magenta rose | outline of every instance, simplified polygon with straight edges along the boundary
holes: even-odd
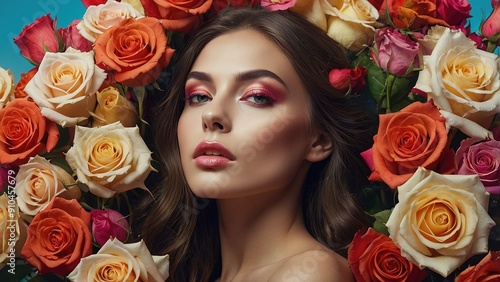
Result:
[[[73,20],[67,28],[60,28],[58,31],[62,39],[65,44],[66,48],[71,47],[75,49],[83,52],[87,52],[92,50],[92,43],[81,35],[76,27],[80,20]]]
[[[437,10],[442,19],[444,19],[449,25],[454,26],[463,26],[465,23],[467,18],[471,17],[471,8],[470,3],[466,0],[442,0],[438,2]]]
[[[343,92],[347,92],[350,89],[355,93],[361,90],[364,86],[366,82],[365,77],[367,72],[365,68],[359,66],[349,69],[332,69],[329,73],[329,81],[332,86],[333,87]]]
[[[121,241],[125,242],[128,236],[129,230],[130,229],[129,224],[127,220],[123,215],[116,211],[111,209],[107,209],[101,210],[95,209],[90,212],[92,221],[92,231],[95,241],[101,246],[105,244],[110,238],[116,238]]]
[[[36,65],[39,65],[43,58],[46,52],[54,52],[61,51],[65,47],[60,45],[58,39],[57,32],[55,31],[56,21],[51,19],[50,15],[47,14],[35,20],[32,24],[25,26],[20,34],[14,39],[14,43],[18,46],[22,55]]]
[[[282,10],[286,10],[296,5],[296,0],[262,0],[261,2],[261,6],[266,9],[272,11]]]
[[[457,151],[456,156],[457,163],[459,168],[457,174],[468,175],[473,174],[477,174],[488,192],[492,194],[500,194],[500,141],[494,140],[479,142],[478,138],[469,138],[462,141],[460,147]]]
[[[370,54],[374,62],[385,71],[398,76],[404,76],[410,72],[413,67],[418,67],[418,60],[419,44],[408,37],[402,34],[396,29],[386,27],[386,28],[377,29],[375,41],[375,50],[371,50]]]

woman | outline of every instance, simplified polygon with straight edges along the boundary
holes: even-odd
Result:
[[[156,118],[155,139],[164,174],[162,182],[140,212],[141,236],[154,253],[168,253],[171,258],[171,281],[323,281],[348,281],[352,279],[346,260],[335,252],[344,252],[355,232],[364,226],[364,214],[351,195],[368,173],[358,153],[370,146],[368,136],[373,136],[372,125],[368,116],[353,99],[331,87],[327,78],[332,68],[350,68],[343,49],[322,31],[304,19],[287,11],[270,12],[254,8],[226,9],[211,23],[194,35],[176,64],[170,90],[159,107]]]

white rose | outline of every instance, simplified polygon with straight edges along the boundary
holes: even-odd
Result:
[[[76,172],[78,180],[86,184],[89,188],[90,192],[99,197],[108,198],[112,197],[115,193],[119,193],[136,188],[147,189],[144,184],[144,181],[150,172],[154,170],[151,165],[151,152],[140,135],[138,127],[124,127],[119,121],[102,127],[91,128],[76,126],[76,128],[73,147],[69,149],[66,155],[66,159],[71,168]]]
[[[143,241],[135,243],[125,244],[121,242],[118,239],[114,238],[107,241],[97,253],[83,258],[74,270],[67,277],[72,281],[133,281],[154,282],[152,281],[163,282],[169,277],[169,255],[159,256],[155,256],[150,253]]]
[[[427,267],[445,277],[475,254],[488,252],[488,238],[490,230],[495,224],[487,213],[489,194],[477,175],[441,175],[433,171],[427,170],[420,167],[410,179],[398,188],[398,201],[387,222],[390,237],[401,250],[403,256],[421,268]]]
[[[327,16],[327,32],[330,37],[334,39],[349,50],[360,50],[366,45],[370,45],[373,41],[375,34],[375,28],[383,25],[376,20],[380,17],[377,10],[371,3],[366,0],[322,0],[321,4],[324,12]]]
[[[69,47],[65,53],[46,53],[39,67],[38,71],[25,87],[25,91],[41,109],[42,115],[62,126],[73,126],[78,123],[84,121],[90,116],[90,112],[94,110],[96,103],[96,99],[95,94],[106,78],[106,73],[102,69],[95,65],[94,60],[93,52],[81,52]]]
[[[96,127],[101,126],[119,121],[126,127],[131,127],[136,125],[138,116],[135,106],[126,98],[120,94],[117,88],[110,86],[97,93],[97,107],[92,114],[93,118],[92,127]]]
[[[89,6],[86,11],[81,21],[77,24],[77,28],[82,36],[91,42],[95,42],[97,38],[107,30],[122,20],[130,18],[136,18],[142,16],[133,6],[125,2],[117,2],[113,0],[108,0],[105,4],[101,4],[96,6]],[[140,8],[142,8],[141,4]]]
[[[299,14],[320,28],[325,31],[327,30],[326,16],[321,6],[320,0],[303,0],[297,1],[294,6],[289,9]]]
[[[9,199],[9,198],[6,192],[0,196],[0,234],[1,238],[0,245],[0,269],[7,263],[9,263],[8,256],[15,252],[15,246],[18,239],[20,235],[18,219],[19,219],[19,213],[18,208],[14,199]]]
[[[17,201],[19,208],[23,213],[34,216],[40,211],[44,209],[55,197],[60,195],[66,198],[78,198],[80,195],[78,187],[72,186],[77,189],[66,190],[65,186],[69,185],[75,182],[72,176],[63,169],[57,166],[53,165],[46,159],[37,155],[33,157],[25,164],[20,166],[16,179],[16,185]]]
[[[430,55],[432,52],[438,41],[447,28],[443,26],[438,25],[434,25],[436,26],[433,26],[428,30],[426,35],[424,35],[422,39],[417,39],[418,42],[420,47],[420,51],[421,51],[423,55]]]
[[[467,135],[481,138],[492,137],[492,133],[485,129],[489,127],[494,115],[500,111],[500,60],[497,55],[477,49],[472,42],[461,32],[446,28],[433,50],[431,55],[424,56],[424,68],[420,73],[415,87],[426,93],[442,111],[449,112],[443,115],[447,120],[448,126],[456,126]]]
[[[4,107],[8,102],[14,99],[14,78],[12,73],[10,70],[6,70],[0,67],[0,109]]]

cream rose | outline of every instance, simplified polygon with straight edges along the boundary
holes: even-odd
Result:
[[[0,269],[6,264],[11,264],[15,266],[15,249],[16,243],[20,235],[18,219],[19,219],[19,212],[14,197],[14,195],[7,192],[0,196],[0,234],[1,238],[0,245]],[[8,191],[14,191],[13,189]]]
[[[92,115],[93,117],[92,127],[97,127],[113,123],[118,121],[126,127],[131,127],[136,125],[138,115],[134,105],[128,99],[121,95],[116,87],[110,86],[97,93],[97,106]]]
[[[398,197],[399,201],[394,208],[387,223],[390,237],[401,250],[403,256],[420,267],[427,267],[445,277],[458,267],[466,260],[473,255],[488,252],[488,238],[490,230],[495,224],[487,212],[489,195],[477,176],[449,175],[443,175],[424,169],[420,167],[409,180],[398,188]]]
[[[443,26],[437,25],[435,25],[430,28],[427,32],[427,34],[423,36],[423,38],[417,40],[419,44],[422,55],[430,55],[432,52],[438,41],[441,37],[444,32],[444,31],[448,28]]]
[[[169,255],[159,256],[151,255],[144,242],[142,241],[136,243],[124,244],[115,238],[107,241],[97,253],[89,256],[82,259],[78,265],[67,277],[72,281],[137,281],[150,282],[154,281],[161,282],[165,281],[169,275]]]
[[[461,32],[446,28],[433,50],[431,55],[424,56],[424,68],[420,73],[415,88],[427,93],[429,98],[433,99],[435,104],[443,111],[448,113],[443,115],[447,119],[448,125],[457,127],[467,135],[481,138],[492,137],[492,133],[485,129],[489,126],[494,115],[500,111],[500,60],[497,55],[477,49],[471,41]],[[465,120],[474,121],[470,124]]]
[[[105,4],[101,4],[96,6],[89,6],[86,11],[81,21],[77,24],[77,28],[81,36],[94,43],[98,37],[121,20],[129,18],[136,18],[142,16],[132,5],[124,2],[117,2],[114,0],[108,0]]]
[[[72,176],[63,169],[57,166],[52,164],[45,158],[38,156],[32,157],[26,164],[19,166],[19,171],[16,177],[16,185],[17,201],[19,208],[23,213],[34,216],[46,207],[57,196],[62,196],[69,199],[74,198],[79,198],[80,195],[78,187],[72,186],[76,188],[68,191],[65,187],[75,182]]]
[[[4,107],[7,103],[13,99],[14,99],[14,79],[13,74],[10,70],[6,70],[0,67],[0,109]]]
[[[90,128],[76,126],[74,141],[73,147],[69,149],[66,155],[66,159],[71,168],[75,171],[79,181],[86,184],[89,188],[90,192],[99,197],[108,198],[112,197],[115,193],[119,193],[136,188],[147,189],[144,184],[144,181],[150,172],[154,170],[151,165],[151,152],[140,135],[138,127],[130,128],[126,128],[119,121],[102,127]]]
[[[323,11],[320,1],[323,0],[303,0],[295,2],[297,3],[289,9],[301,15],[308,20],[325,31],[327,31],[326,15]]]
[[[95,108],[96,100],[95,94],[105,79],[107,74],[100,68],[94,64],[93,52],[81,52],[69,47],[65,53],[47,53],[44,57],[39,67],[38,71],[26,86],[25,91],[41,109],[42,115],[62,126],[72,126],[87,119]]]
[[[324,12],[327,16],[327,32],[330,37],[334,39],[349,50],[360,50],[366,45],[370,45],[373,40],[375,33],[375,27],[382,27],[381,23],[377,22],[379,15],[377,10],[368,0],[322,0],[321,4]]]

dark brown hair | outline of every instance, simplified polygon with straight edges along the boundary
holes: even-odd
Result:
[[[329,83],[328,76],[331,69],[350,68],[345,50],[322,30],[301,17],[289,11],[270,12],[257,8],[229,8],[224,10],[211,22],[193,35],[175,65],[170,88],[165,99],[158,105],[154,121],[154,133],[157,152],[161,162],[162,181],[154,191],[154,199],[148,198],[139,209],[140,235],[153,253],[170,255],[171,281],[208,281],[219,277],[221,268],[217,212],[214,201],[195,197],[190,190],[183,175],[177,138],[177,124],[184,106],[183,101],[186,77],[198,55],[208,42],[220,35],[238,30],[247,29],[258,31],[280,47],[291,63],[303,82],[311,100],[311,124],[333,140],[333,150],[330,157],[311,166],[302,191],[302,204],[305,224],[312,236],[329,248],[342,253],[353,238],[354,233],[365,225],[364,211],[357,205],[353,195],[369,173],[358,153],[369,147],[374,123],[354,98],[347,96],[333,88]]]

